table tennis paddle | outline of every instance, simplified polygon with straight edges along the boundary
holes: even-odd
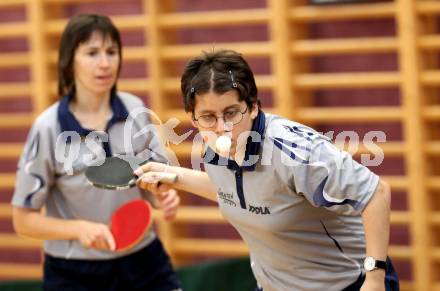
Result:
[[[136,199],[124,204],[115,211],[112,215],[110,223],[110,229],[115,241],[115,251],[125,251],[135,246],[142,238],[151,225],[152,219],[151,206],[147,201],[140,199]]]
[[[85,173],[87,180],[95,187],[113,190],[125,190],[135,186],[139,177],[133,173],[134,169],[147,162],[135,157],[117,156],[113,156],[105,159],[105,160],[102,164],[89,166]],[[162,172],[164,173],[156,173],[159,177],[159,183],[171,183],[175,182],[177,178],[177,174]]]

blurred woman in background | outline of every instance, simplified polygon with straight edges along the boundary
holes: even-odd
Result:
[[[170,219],[175,216],[180,199],[172,188],[159,198],[154,198],[147,192],[137,188],[121,191],[114,191],[95,188],[88,183],[84,174],[87,167],[88,157],[96,155],[97,149],[108,157],[117,154],[135,154],[139,156],[148,152],[156,162],[167,163],[165,152],[153,129],[139,137],[131,137],[132,152],[128,152],[124,144],[124,126],[131,110],[144,107],[143,102],[136,96],[115,90],[122,62],[122,46],[119,32],[108,17],[99,15],[78,15],[70,20],[61,37],[58,67],[58,88],[61,99],[42,113],[35,121],[29,134],[24,151],[19,162],[15,192],[12,199],[14,228],[18,234],[44,241],[44,290],[180,290],[180,284],[172,268],[169,258],[155,233],[150,229],[136,246],[125,252],[114,252],[115,243],[107,224],[115,210],[128,201],[141,198],[150,200],[155,207],[163,209],[165,218]],[[134,118],[134,129],[139,130],[151,124],[145,114]],[[75,153],[68,164],[64,159],[66,150],[70,153]],[[93,146],[86,142],[92,136]],[[46,211],[45,215],[40,212],[43,206]]]

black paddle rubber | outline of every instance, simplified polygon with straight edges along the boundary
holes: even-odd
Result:
[[[122,190],[130,188],[136,185],[137,176],[134,175],[133,172],[142,162],[133,158],[129,159],[125,157],[123,158],[116,156],[106,158],[103,164],[95,166],[90,166],[86,171],[85,175],[89,182],[93,185],[100,188],[118,190]]]

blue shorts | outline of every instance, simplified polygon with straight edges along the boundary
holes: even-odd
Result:
[[[391,261],[388,257],[387,259],[387,270],[385,278],[385,290],[388,291],[399,291],[400,289],[399,284],[399,280],[397,274]],[[349,286],[342,290],[343,291],[359,291],[365,279],[365,275],[361,274],[355,282]],[[257,291],[263,291],[263,289],[258,287],[254,290]],[[329,290],[331,289],[330,287]]]
[[[143,249],[135,253],[120,258],[108,260],[75,260],[56,258],[45,254],[43,285],[44,290],[51,291],[57,291],[61,290],[66,291],[94,291],[144,290],[167,291],[179,289],[181,285],[172,267],[168,256],[159,240],[156,239]]]

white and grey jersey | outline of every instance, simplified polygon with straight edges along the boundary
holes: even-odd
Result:
[[[249,136],[246,150],[244,163],[240,166],[234,161],[219,157],[209,147],[205,154],[205,169],[218,189],[218,201],[220,209],[225,217],[238,231],[249,247],[253,272],[260,286],[266,291],[277,290],[341,290],[353,283],[362,273],[361,264],[365,254],[364,230],[360,215],[377,187],[379,177],[362,165],[353,160],[349,154],[336,148],[328,138],[301,124],[284,119],[274,115],[266,114],[260,111],[253,125],[252,131],[262,137]]]
[[[160,162],[166,162],[166,155],[154,127],[145,112],[132,117],[133,112],[145,109],[142,101],[137,97],[127,93],[119,92],[110,98],[113,115],[109,120],[105,132],[93,132],[82,127],[69,110],[69,102],[72,96],[66,96],[43,112],[35,121],[28,135],[24,151],[20,159],[16,176],[16,188],[11,202],[14,206],[38,210],[45,206],[47,216],[69,220],[80,219],[108,224],[113,212],[121,205],[131,200],[141,198],[150,199],[149,194],[136,188],[120,191],[108,190],[96,188],[90,185],[85,176],[85,170],[91,163],[91,159],[119,154],[135,155],[146,159],[150,158]],[[122,256],[136,251],[146,246],[156,237],[151,229],[136,247],[126,252],[116,253],[84,248],[77,240],[49,240],[44,242],[44,251],[51,256],[62,258],[83,259],[109,259]]]

